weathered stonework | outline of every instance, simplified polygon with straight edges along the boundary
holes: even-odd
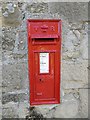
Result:
[[[80,102],[81,100],[80,105],[80,114],[82,118],[88,118],[88,111],[89,113],[88,108],[88,103],[89,105],[88,100],[88,89],[81,89],[79,90],[80,98]]]
[[[12,26],[16,26],[20,25],[22,16],[21,15],[23,14],[21,14],[19,9],[15,3],[14,5],[11,1],[11,3],[6,3],[5,5],[5,2],[3,6],[2,4],[2,24],[5,25]]]
[[[78,3],[80,2],[75,3],[63,2],[59,3],[35,2],[33,0],[23,1],[25,2],[19,1],[13,1],[13,2],[9,0],[10,1],[1,2],[0,6],[0,10],[3,10],[0,14],[0,18],[2,18],[2,20],[0,20],[0,27],[2,24],[2,36],[1,33],[2,39],[2,43],[0,43],[1,46],[2,44],[2,60],[1,58],[2,64],[0,61],[0,70],[2,65],[2,84],[0,87],[2,86],[2,95],[0,98],[2,97],[2,117],[5,118],[35,118],[35,116],[47,118],[87,118],[88,116],[88,72],[89,68],[88,61],[88,28],[89,24],[88,17],[88,3]],[[30,108],[29,99],[29,89],[28,66],[28,52],[27,31],[27,27],[26,23],[28,18],[37,19],[61,19],[62,21],[62,51],[61,58],[62,56],[61,67],[61,104],[49,105],[42,105],[31,107]]]

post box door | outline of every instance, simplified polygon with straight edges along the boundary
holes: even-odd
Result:
[[[36,52],[34,56],[35,56],[35,69],[34,67],[35,71],[34,69],[35,73],[35,82],[34,97],[36,101],[39,100],[50,100],[55,99],[55,53],[51,52]]]

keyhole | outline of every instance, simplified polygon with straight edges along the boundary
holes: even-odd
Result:
[[[42,81],[44,80],[40,79],[39,78],[40,82],[44,82]]]

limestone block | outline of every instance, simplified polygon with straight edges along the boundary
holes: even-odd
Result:
[[[2,64],[0,62],[0,88],[2,85]]]
[[[12,51],[7,51],[9,52],[3,52],[2,57],[3,62],[1,63],[4,65],[15,64],[17,62],[14,57],[14,54],[13,56]],[[2,66],[2,68],[3,68],[3,67]]]
[[[43,2],[39,3],[36,3],[28,4],[26,8],[26,10],[31,12],[32,13],[44,13],[48,11],[48,4]]]
[[[85,84],[86,83],[84,83],[80,81],[63,81],[62,85],[64,88],[65,89],[72,89],[83,88]]]
[[[63,52],[62,56],[63,54],[62,58],[66,60],[67,59],[69,59],[73,58],[74,59],[79,57],[80,55],[79,46],[80,48],[80,41],[81,35],[79,31],[77,30],[72,30],[74,31],[70,30],[67,29],[67,33],[68,34],[64,35],[63,48]]]
[[[29,114],[29,110],[30,104],[26,101],[22,102],[19,102],[19,107],[17,111],[18,111],[19,118],[27,118],[25,117]]]
[[[80,98],[78,89],[74,88],[76,89],[64,89],[64,95],[67,94],[68,94],[72,93],[75,98],[78,99]],[[60,100],[63,100],[63,96],[62,99]]]
[[[86,2],[87,3],[78,2],[74,3],[76,2],[58,2],[60,3],[56,2],[52,2],[52,4],[50,1],[49,6],[51,14],[52,13],[59,13],[61,16],[63,14],[68,20],[70,22],[77,22],[82,20],[83,21],[87,21],[88,19],[88,3]]]
[[[0,27],[2,27],[2,14],[0,9]]]
[[[0,106],[0,119],[2,119],[2,108]]]
[[[78,63],[71,63],[63,61],[62,64],[61,70],[62,70],[61,76],[62,82],[62,86],[65,88],[80,88],[84,86],[84,85],[88,83],[88,68],[87,70],[88,65],[88,61],[82,61]]]
[[[80,51],[73,51],[71,52],[67,51],[69,52],[64,52],[62,55],[62,59],[65,60],[69,60],[76,59],[80,57]]]
[[[8,103],[3,105],[2,108],[3,108],[2,111],[2,118],[18,118],[18,110],[17,112],[18,108],[18,103],[10,102]]]
[[[62,102],[75,101],[76,101],[76,100],[75,96],[71,93],[67,94],[65,94],[62,100]]]
[[[20,11],[17,5],[15,5],[12,3],[3,3],[2,8],[2,17],[3,15],[2,21],[2,25],[5,26],[10,26],[14,27],[20,25],[21,20],[22,18],[22,14],[21,16]]]
[[[76,118],[76,117],[78,113],[78,108],[79,104],[78,100],[74,98],[72,94],[68,94],[70,95],[66,95],[62,103],[57,107],[56,108],[55,113],[54,111],[54,116],[52,117],[57,118]]]
[[[88,92],[89,94],[88,89],[81,89],[79,90],[80,98],[80,114],[82,118],[88,118],[89,115],[88,114],[89,111],[88,110],[89,105],[88,104]]]
[[[3,88],[3,92],[10,92],[14,90],[19,90],[25,88],[26,85],[26,90],[28,85],[30,84],[28,83],[27,79],[28,81],[27,76],[27,70],[28,72],[27,68],[27,64],[23,62],[24,63],[17,62],[14,64],[3,65],[2,72],[2,77],[3,79],[2,84]],[[27,82],[25,82],[26,80]]]
[[[14,44],[16,36],[15,33],[16,35],[16,31],[17,30],[13,29],[8,28],[10,29],[6,28],[3,27],[2,32],[2,50],[7,50],[12,51],[14,47]]]
[[[27,40],[27,36],[26,32],[20,31],[22,32],[17,32],[16,35],[15,44],[14,48],[13,53],[18,54],[16,55],[21,54],[22,55],[27,54],[27,43],[26,38]],[[26,30],[26,29],[25,28],[25,30]]]
[[[2,102],[0,98],[0,109],[2,109]]]
[[[17,91],[14,90],[13,92],[3,93],[2,96],[2,103],[5,104],[9,102],[13,102],[11,101],[16,102],[22,102],[26,100],[29,100],[29,95],[26,90],[26,89],[22,90],[15,90]]]
[[[80,51],[81,54],[83,59],[88,59],[88,35],[87,32],[85,36],[84,34],[82,41],[81,40]]]
[[[2,86],[0,86],[0,100],[2,100]]]
[[[65,48],[65,51],[67,51],[67,50],[71,52],[74,51],[74,46],[73,41],[76,41],[77,40],[75,36],[72,31],[69,31],[67,34],[66,39],[64,44]]]
[[[8,50],[8,52],[12,51],[13,53],[21,56],[25,56],[26,53],[27,55],[27,32],[26,25],[26,21],[27,20],[23,21],[22,25],[16,29],[14,28],[9,27],[11,28],[9,28],[3,27],[2,32],[2,49],[4,50]]]
[[[81,22],[76,22],[78,23],[75,22],[70,24],[70,29],[76,30],[76,31],[84,29],[83,28],[83,23]]]

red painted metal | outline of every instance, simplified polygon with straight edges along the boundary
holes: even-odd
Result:
[[[29,72],[30,90],[30,103],[31,105],[46,104],[56,104],[60,103],[60,75],[61,53],[61,20],[35,20],[29,19],[27,20],[28,34],[28,64]],[[42,69],[44,69],[43,65],[47,66],[46,71],[42,72]],[[45,57],[45,59],[43,59],[41,58]],[[44,60],[44,64],[43,62]],[[41,60],[41,63],[40,61]]]

